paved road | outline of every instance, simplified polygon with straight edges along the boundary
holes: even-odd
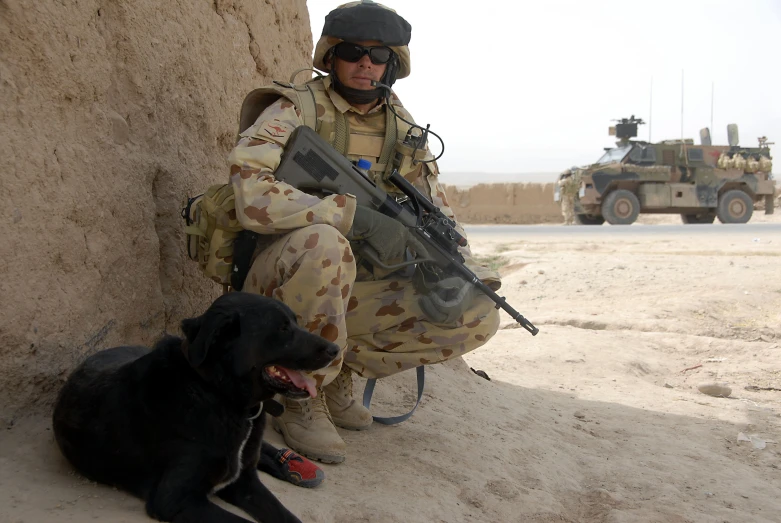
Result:
[[[655,235],[676,236],[741,236],[763,237],[781,235],[781,224],[775,223],[762,223],[750,224],[668,225],[650,225],[612,226],[608,225],[594,226],[531,225],[473,225],[465,227],[468,237],[473,238],[482,235],[492,235],[533,236],[552,235],[564,237],[587,236]]]

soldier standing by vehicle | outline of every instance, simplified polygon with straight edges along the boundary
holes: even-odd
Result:
[[[276,179],[274,175],[290,133],[305,121],[302,109],[283,96],[260,114],[255,123],[241,133],[241,138],[231,155],[231,183],[235,191],[236,213],[242,227],[262,235],[242,290],[263,294],[283,301],[296,313],[299,324],[344,348],[338,358],[328,367],[311,373],[317,384],[318,396],[302,401],[285,400],[285,413],[274,421],[289,447],[311,458],[336,464],[345,460],[345,444],[333,425],[352,430],[367,429],[373,421],[370,412],[352,397],[352,372],[367,378],[380,378],[425,364],[444,362],[483,345],[498,329],[499,317],[492,301],[458,276],[438,281],[428,295],[417,294],[411,275],[374,268],[352,250],[351,241],[362,240],[376,249],[382,262],[390,264],[402,261],[415,243],[404,226],[379,212],[357,205],[352,195],[310,195]],[[410,126],[392,114],[376,81],[389,86],[410,74],[410,25],[394,11],[376,3],[367,1],[346,3],[329,13],[315,50],[314,67],[330,74],[306,83],[315,102],[319,129],[331,129],[329,142],[350,160],[371,160],[370,176],[389,193],[398,192],[382,181],[388,165],[387,144],[404,137]],[[439,182],[436,164],[406,160],[399,172],[448,216],[455,220]],[[467,265],[481,280],[495,290],[500,286],[499,274],[475,263],[466,247],[462,249]],[[387,99],[402,119],[413,121],[394,94]],[[426,158],[434,159],[426,149]]]
[[[558,182],[561,202],[561,210],[564,220],[564,225],[572,225],[576,222],[574,220],[575,214],[575,197],[579,188],[579,184],[576,176],[571,172],[562,174]]]

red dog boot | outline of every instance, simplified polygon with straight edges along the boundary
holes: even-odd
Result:
[[[264,441],[261,455],[261,459],[258,465],[259,469],[277,478],[305,488],[311,488],[319,486],[325,478],[324,472],[310,460],[287,448],[281,448],[274,453],[270,452],[273,447]]]

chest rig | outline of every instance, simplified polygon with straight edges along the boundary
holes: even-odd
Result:
[[[418,161],[426,156],[425,148],[416,150],[403,144],[410,130],[410,125],[396,118],[388,107],[383,111],[376,111],[365,115],[349,110],[342,112],[328,94],[330,78],[319,77],[303,84],[293,83],[298,71],[292,75],[289,83],[279,82],[254,90],[245,99],[241,107],[239,132],[252,125],[263,110],[282,96],[290,100],[300,112],[303,123],[314,130],[340,153],[351,160],[366,159],[372,163],[369,173],[375,183],[389,193],[401,194],[396,187],[385,182],[395,166],[412,185],[418,185],[423,166]],[[408,120],[412,120],[395,95],[389,97],[393,108]],[[347,102],[340,99],[336,102],[347,107]]]
[[[341,112],[327,92],[330,81],[325,79],[311,83],[318,115],[316,131],[338,151],[350,160],[366,159],[372,163],[369,173],[375,183],[389,193],[402,194],[395,186],[385,182],[395,166],[403,177],[412,183],[416,182],[422,171],[422,164],[412,161],[423,159],[426,150],[420,149],[412,156],[413,150],[401,144],[410,130],[410,125],[395,117],[390,109],[362,114],[349,110]],[[405,119],[412,120],[396,97],[392,94],[390,101],[397,112],[402,112]]]

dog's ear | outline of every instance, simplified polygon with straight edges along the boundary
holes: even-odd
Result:
[[[188,360],[193,368],[198,368],[205,360],[210,349],[217,344],[236,337],[240,334],[240,316],[237,311],[229,312],[213,312],[205,314],[197,318],[183,320],[182,329],[188,339]]]

